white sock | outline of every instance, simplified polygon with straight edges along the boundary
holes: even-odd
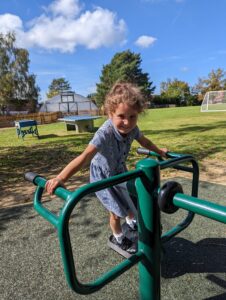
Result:
[[[134,227],[136,223],[136,219],[134,218],[130,219],[128,216],[124,219],[126,219],[126,223],[132,228],[134,228]]]
[[[124,236],[123,233],[117,234],[113,233],[114,236],[119,244],[121,244]]]

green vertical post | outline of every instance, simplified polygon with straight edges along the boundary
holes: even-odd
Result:
[[[157,201],[157,192],[160,185],[160,169],[157,161],[150,159],[146,159],[138,162],[135,168],[143,170],[144,175],[135,182],[139,200],[138,209],[138,228],[139,232],[138,249],[144,253],[144,259],[139,262],[140,294],[140,300],[156,300],[160,299],[160,254],[161,250],[160,231],[160,213]]]

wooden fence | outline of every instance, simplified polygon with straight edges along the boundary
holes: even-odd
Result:
[[[19,120],[35,120],[39,123],[37,124],[46,124],[53,123],[57,121],[57,119],[70,114],[65,114],[61,112],[56,112],[46,113],[42,112],[44,113],[21,114],[5,116],[0,116],[0,128],[9,127],[13,127],[15,126],[14,121]],[[101,111],[97,110],[95,110],[90,111],[80,111],[79,115],[82,114],[100,115],[103,114]]]
[[[54,112],[50,113],[41,113],[23,114],[14,115],[4,116],[0,116],[0,128],[7,127],[11,127],[15,126],[14,121],[19,120],[35,120],[39,123],[37,124],[45,124],[52,123],[57,121],[57,119],[61,117],[61,114],[57,112]]]

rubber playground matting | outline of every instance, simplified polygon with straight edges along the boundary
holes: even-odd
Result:
[[[56,232],[53,226],[36,213],[31,205],[27,205],[0,210],[0,267],[1,271],[0,282],[0,300],[26,300],[31,299],[35,300],[90,299],[118,300],[120,298],[124,300],[134,300],[139,299],[138,275],[137,265],[122,275],[95,294],[84,296],[76,294],[69,289],[66,282],[61,261],[61,256]],[[177,300],[206,299],[226,299],[226,225],[217,222],[197,215],[189,227],[164,245],[165,253],[162,261],[161,294],[161,299]],[[108,223],[108,214],[95,197],[91,195],[82,200],[73,213],[70,224],[71,241],[73,246],[75,264],[79,280],[83,282],[90,282],[120,262],[123,258],[107,247],[107,240],[110,234]],[[226,206],[226,186],[200,182],[199,197]],[[167,230],[179,223],[188,214],[181,209],[173,215],[161,214],[162,218],[163,230]],[[179,178],[172,178],[182,184],[185,193],[190,193],[191,183],[189,179]],[[62,201],[54,200],[46,203],[47,208],[57,212],[62,205]]]

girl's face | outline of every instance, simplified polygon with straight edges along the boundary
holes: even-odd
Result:
[[[115,110],[115,112],[109,114],[109,116],[117,130],[118,130],[120,134],[124,135],[128,134],[131,130],[135,128],[137,124],[138,114],[137,110],[136,110],[127,104],[123,103],[120,103]]]

